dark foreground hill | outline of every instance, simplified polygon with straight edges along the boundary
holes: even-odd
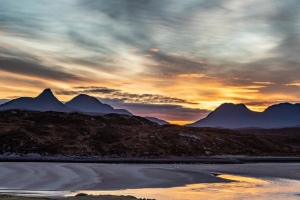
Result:
[[[294,141],[300,141],[300,135],[296,133],[285,133],[290,135],[290,140],[284,140],[276,134],[266,134],[260,133],[254,130],[248,131],[237,131],[225,129],[185,127],[172,125],[167,125],[161,126],[142,117],[114,114],[109,114],[102,116],[92,116],[75,113],[47,112],[9,110],[0,112],[0,154],[7,154],[11,153],[24,154],[35,153],[43,155],[53,155],[58,154],[87,156],[88,155],[96,155],[110,157],[165,157],[182,156],[231,155],[242,155],[263,156],[267,155],[286,156],[300,155],[298,146],[293,145]]]

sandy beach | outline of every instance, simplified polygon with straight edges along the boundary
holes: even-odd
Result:
[[[224,165],[196,164],[192,165],[150,164],[107,164],[63,163],[17,163],[12,162],[8,163],[0,163],[0,189],[30,190],[116,190],[125,189],[148,188],[163,188],[181,186],[188,184],[201,183],[221,183],[230,182],[230,180],[220,178],[211,174],[218,173],[242,175],[257,177],[283,178],[288,179],[300,180],[300,164],[292,163],[270,164],[266,163],[250,164],[230,164]]]

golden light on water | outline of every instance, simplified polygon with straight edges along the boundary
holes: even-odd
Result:
[[[178,200],[205,199],[243,199],[261,199],[265,200],[272,199],[281,199],[294,200],[299,199],[299,195],[300,181],[284,179],[273,179],[257,178],[224,174],[222,174],[217,177],[230,180],[234,182],[224,183],[207,183],[193,184],[180,187],[166,188],[155,188],[133,189],[110,191],[75,191],[70,195],[73,196],[81,192],[94,195],[131,195],[140,198],[153,198],[159,200],[163,200],[167,199]]]

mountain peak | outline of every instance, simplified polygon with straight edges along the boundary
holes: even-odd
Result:
[[[92,96],[90,96],[86,94],[80,94],[78,95],[71,100],[71,101],[75,101],[83,103],[87,103],[98,104],[102,104],[98,99]]]
[[[3,105],[1,105],[2,109],[23,109],[27,110],[46,111],[51,111],[49,110],[55,111],[59,111],[63,112],[68,111],[66,112],[73,110],[69,108],[68,108],[55,97],[52,92],[51,89],[47,88],[40,94],[37,97],[33,98],[27,97],[23,97],[16,99],[10,101]]]
[[[219,107],[214,110],[217,111],[223,111],[228,112],[226,111],[231,111],[236,110],[234,111],[241,110],[239,111],[244,110],[250,110],[243,104],[239,104],[227,103],[223,103],[223,104],[219,106]]]
[[[50,88],[45,89],[41,94],[40,94],[35,98],[42,99],[40,98],[46,99],[50,99],[55,98],[56,100],[56,98],[53,94]]]
[[[104,104],[103,104],[96,98],[95,97],[84,94],[79,94],[79,95],[75,97],[69,101],[64,104],[69,107],[74,109],[83,111],[88,112],[109,113],[113,113],[115,112],[114,108],[108,105]]]

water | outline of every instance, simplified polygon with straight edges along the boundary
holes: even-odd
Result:
[[[166,188],[155,188],[133,189],[106,191],[39,191],[17,190],[0,189],[0,193],[15,194],[25,196],[48,197],[69,196],[73,196],[79,193],[83,193],[95,195],[131,195],[140,198],[150,198],[160,200],[170,199],[175,200],[205,199],[215,199],[213,200],[222,199],[252,199],[250,200],[257,199],[269,200],[280,199],[293,200],[300,199],[300,181],[287,179],[265,178],[257,178],[224,174],[219,175],[218,177],[231,180],[235,182],[225,183],[209,183],[193,184],[180,187]]]

